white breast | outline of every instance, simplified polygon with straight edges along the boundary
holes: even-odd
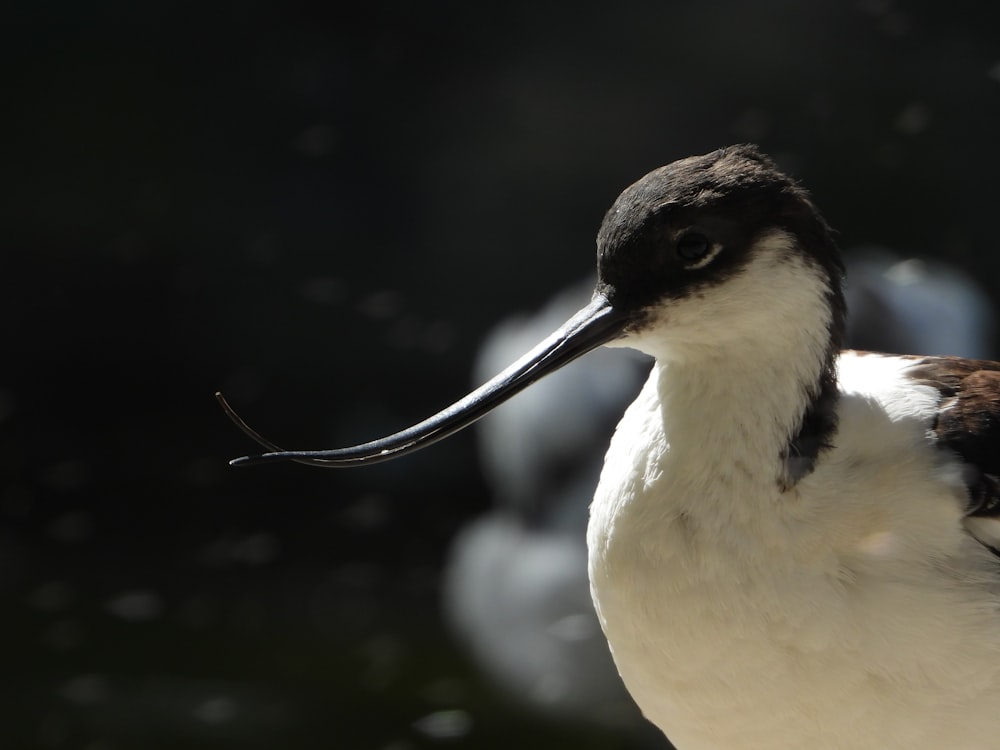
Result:
[[[936,390],[911,386],[901,374],[909,363],[899,358],[845,354],[840,361],[840,424],[835,447],[823,454],[814,471],[789,492],[780,492],[768,468],[780,448],[754,437],[768,432],[747,421],[763,409],[759,403],[742,416],[700,377],[657,365],[638,400],[627,410],[609,449],[588,532],[590,577],[595,604],[623,680],[645,714],[682,750],[911,750],[915,748],[990,750],[1000,745],[1000,601],[994,557],[965,532],[961,510],[964,497],[958,467],[935,449],[926,432],[938,401]]]

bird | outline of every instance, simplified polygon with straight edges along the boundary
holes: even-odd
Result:
[[[342,468],[392,459],[446,438],[541,377],[600,346],[635,348],[654,358],[649,377],[621,419],[608,447],[586,530],[590,594],[619,674],[642,713],[680,750],[898,750],[912,747],[989,750],[1000,740],[1000,363],[949,356],[894,355],[842,349],[846,317],[842,257],[832,231],[807,190],[754,145],[742,144],[678,160],[652,171],[621,192],[606,214],[597,233],[597,283],[590,302],[520,360],[445,410],[389,437],[338,450],[285,451],[258,434],[221,400],[230,417],[268,451],[232,460],[234,466],[285,460]]]
[[[609,439],[618,420],[648,374],[650,360],[637,352],[603,349],[533,384],[531,388],[489,413],[475,425],[481,466],[493,506],[463,526],[452,539],[442,577],[442,602],[446,620],[482,674],[520,704],[540,715],[581,725],[607,726],[641,746],[663,747],[631,703],[615,669],[590,599],[585,533],[587,517]],[[883,352],[917,351],[980,358],[994,356],[991,304],[976,280],[944,261],[902,256],[883,246],[865,245],[846,248],[848,326],[845,341],[849,348],[873,348]],[[536,312],[517,311],[500,321],[483,339],[474,361],[472,381],[480,384],[590,299],[594,283],[589,277],[558,291]]]

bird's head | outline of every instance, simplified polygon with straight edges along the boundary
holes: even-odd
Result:
[[[728,342],[758,340],[790,316],[802,320],[818,293],[820,308],[829,312],[828,335],[839,348],[845,309],[841,292],[842,260],[829,228],[803,189],[753,146],[739,145],[674,162],[649,173],[622,192],[607,213],[598,234],[598,294],[630,318],[621,341],[659,356],[678,356],[725,349]]]

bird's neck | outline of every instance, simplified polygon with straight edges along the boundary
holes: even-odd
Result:
[[[809,472],[819,451],[832,437],[836,387],[830,358],[821,355],[792,362],[775,352],[750,347],[742,357],[723,357],[710,362],[668,361],[656,364],[654,374],[666,439],[670,448],[671,462],[684,467],[701,467],[709,475],[737,477],[787,489]]]
[[[710,345],[674,345],[665,340],[652,373],[671,465],[685,474],[695,473],[697,482],[761,483],[785,492],[810,473],[823,448],[831,443],[836,426],[837,387],[834,367],[839,348],[837,309],[831,302],[840,291],[817,275],[786,265],[795,293],[758,306],[723,335],[706,338]]]
[[[622,564],[629,571],[635,560],[647,560],[659,567],[668,556],[674,564],[685,564],[677,550],[687,550],[695,567],[713,559],[725,576],[744,565],[768,564],[770,547],[787,543],[786,510],[794,513],[793,480],[789,475],[787,455],[811,409],[823,400],[824,379],[835,386],[835,380],[825,375],[832,365],[824,347],[818,347],[815,356],[789,362],[780,349],[765,342],[748,342],[745,351],[720,352],[719,358],[679,358],[659,357],[641,394],[626,413],[611,444],[592,508],[588,542],[596,565],[612,577]],[[786,330],[786,343],[810,352],[809,342],[795,339],[802,334]]]

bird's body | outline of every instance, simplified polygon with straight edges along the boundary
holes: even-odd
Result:
[[[966,360],[840,352],[844,318],[840,256],[826,224],[802,189],[753,148],[745,145],[675,162],[649,174],[620,194],[598,233],[598,283],[593,302],[517,364],[440,415],[389,438],[345,450],[270,454],[269,458],[338,465],[390,458],[452,433],[547,372],[604,343],[638,348],[656,359],[646,386],[626,412],[608,449],[588,528],[589,572],[594,603],[620,673],[640,708],[681,750],[992,750],[1000,745],[1000,583],[997,476],[1000,472],[1000,365]]]
[[[916,747],[985,750],[1000,742],[1000,585],[995,556],[966,530],[966,493],[962,469],[928,437],[942,400],[936,388],[909,380],[914,360],[847,352],[837,360],[840,385],[838,438],[807,476],[786,492],[776,484],[781,444],[757,428],[776,405],[733,397],[756,385],[763,396],[776,373],[754,360],[713,378],[682,364],[657,364],[639,398],[629,408],[610,447],[589,527],[590,575],[595,604],[622,677],[644,714],[666,732],[680,750],[902,750]]]

